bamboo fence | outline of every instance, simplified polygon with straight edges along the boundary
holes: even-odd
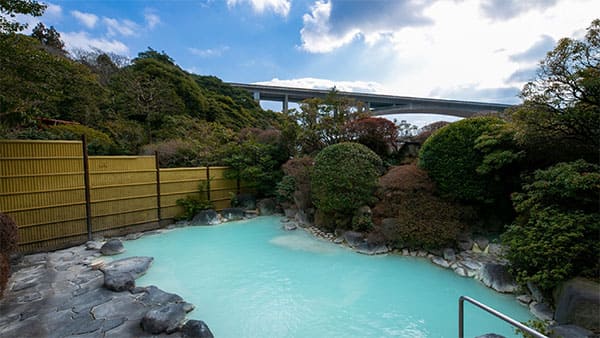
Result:
[[[96,235],[111,235],[156,228],[171,222],[184,211],[175,202],[187,196],[205,196],[219,210],[230,206],[231,196],[238,193],[239,182],[224,178],[225,167],[205,167],[160,169],[155,156],[86,156],[85,141],[56,141],[0,140],[0,211],[11,217],[18,225],[20,252],[46,251],[83,243]]]

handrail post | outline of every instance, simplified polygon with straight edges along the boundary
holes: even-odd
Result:
[[[464,338],[464,300],[463,296],[459,296],[459,310],[458,312],[459,316],[458,338]]]

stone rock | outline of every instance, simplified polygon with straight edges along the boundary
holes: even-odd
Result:
[[[475,337],[476,338],[505,338],[507,337],[498,334],[492,333],[489,333]]]
[[[147,305],[154,304],[161,305],[165,305],[171,303],[178,303],[183,302],[183,298],[176,294],[166,292],[160,289],[155,286],[149,286],[144,288],[144,293],[139,299],[139,301]]]
[[[297,225],[295,223],[291,222],[284,224],[284,228],[286,231],[290,231],[295,230],[297,229]]]
[[[456,257],[454,249],[450,248],[447,248],[443,250],[443,258],[448,261],[450,261],[452,262],[456,260]]]
[[[342,237],[337,237],[332,241],[336,244],[342,244],[344,240]]]
[[[459,236],[458,236],[457,240],[458,244],[458,247],[463,251],[471,250],[473,246],[473,241],[467,234],[463,234]]]
[[[343,237],[347,244],[352,247],[356,247],[364,242],[363,235],[362,233],[353,231],[348,231],[344,232]]]
[[[245,193],[241,193],[236,196],[232,202],[232,206],[236,208],[239,208],[247,210],[251,210],[256,209],[257,202],[256,201],[256,197],[251,194]]]
[[[375,255],[384,254],[389,252],[389,248],[385,245],[381,244],[376,244],[364,242],[363,242],[354,247],[356,251],[356,252],[367,255]]]
[[[528,294],[524,294],[516,297],[516,298],[519,302],[520,303],[527,306],[528,305],[532,302],[532,300],[531,296],[527,295]]]
[[[540,303],[544,301],[544,299],[543,295],[541,291],[537,286],[537,285],[531,282],[527,282],[527,287],[530,293],[535,301]]]
[[[284,213],[285,217],[292,219],[295,218],[297,211],[296,209],[286,208],[288,209],[284,209]]]
[[[584,328],[574,325],[557,325],[549,327],[550,332],[549,337],[552,338],[589,338],[596,337],[593,332]]]
[[[103,244],[99,251],[104,255],[114,255],[119,254],[125,251],[125,249],[121,241],[117,239],[112,239]]]
[[[465,269],[461,267],[458,266],[454,268],[453,271],[460,276],[465,277],[468,275]]]
[[[221,213],[222,217],[230,221],[240,220],[244,218],[245,214],[245,213],[244,209],[240,208],[226,208],[221,211]]]
[[[114,271],[108,271],[104,273],[104,286],[108,289],[116,292],[120,292],[130,290],[135,287],[135,279],[133,275],[128,272]]]
[[[150,257],[135,256],[114,261],[107,264],[100,270],[105,273],[124,272],[131,273],[135,280],[146,273],[152,262],[154,258]]]
[[[89,241],[85,243],[85,245],[87,250],[100,250],[102,247],[102,243],[95,241]]]
[[[175,332],[179,327],[181,323],[184,319],[186,314],[183,303],[178,303],[174,304],[165,305],[157,309],[151,310],[146,313],[142,319],[141,323],[142,329],[146,332],[153,334],[158,334],[165,332],[168,334]]]
[[[553,312],[551,308],[545,303],[539,303],[534,301],[529,304],[529,308],[531,313],[537,318],[540,320],[545,321],[552,321],[553,319]]]
[[[314,221],[314,209],[308,209],[304,210],[300,209],[301,210],[297,210],[297,212],[294,217],[295,221],[301,226],[305,225],[309,225],[313,223]]]
[[[424,250],[418,250],[417,255],[419,257],[426,257],[428,254],[428,252]]]
[[[402,255],[405,256],[409,256],[410,254],[410,253],[409,249],[405,248],[403,248],[402,251]]]
[[[128,234],[125,236],[125,240],[136,240],[143,236],[144,234],[142,232],[139,232],[135,233]]]
[[[432,263],[444,268],[449,268],[450,266],[450,264],[444,258],[437,256],[435,256],[431,259]]]
[[[490,243],[488,246],[488,253],[492,255],[498,256],[502,256],[505,252],[504,247],[500,244],[494,243]]]
[[[511,293],[518,289],[506,266],[501,264],[493,263],[487,263],[481,268],[479,273],[481,281],[487,286],[499,292],[506,293]]]
[[[562,284],[557,291],[555,320],[560,324],[573,324],[596,332],[600,332],[600,285],[592,281],[581,278],[574,278]]]
[[[277,206],[274,200],[270,198],[265,198],[267,199],[262,199],[257,202],[257,206],[260,215],[273,215],[276,211]]]
[[[489,240],[486,238],[482,236],[476,236],[473,240],[481,250],[482,251],[484,251],[487,247],[489,244]]]
[[[191,224],[198,225],[215,225],[220,223],[219,215],[218,214],[215,210],[211,209],[206,209],[208,210],[202,210],[196,214],[193,218],[191,222]]]
[[[181,327],[181,332],[184,338],[212,338],[214,337],[212,333],[208,327],[205,322],[198,320],[188,320],[182,328]]]

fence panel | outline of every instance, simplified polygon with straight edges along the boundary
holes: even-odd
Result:
[[[19,243],[21,251],[32,251],[45,250],[82,242],[86,240],[86,227],[85,200],[83,174],[83,153],[81,141],[46,141],[0,140],[0,210],[15,220],[19,227]]]
[[[158,208],[157,201],[155,160],[153,156],[89,156],[90,180],[91,215],[92,228],[94,232],[114,230],[132,225],[149,224],[154,223],[158,227]]]

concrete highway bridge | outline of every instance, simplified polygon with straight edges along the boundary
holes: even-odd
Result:
[[[476,113],[487,112],[501,112],[512,105],[491,103],[453,100],[386,95],[367,93],[361,93],[338,91],[339,96],[348,97],[365,103],[374,115],[411,114],[417,113],[438,114],[462,117],[470,117]],[[274,86],[252,84],[234,83],[229,83],[231,86],[244,89],[250,92],[256,101],[266,100],[282,102],[283,111],[287,113],[289,102],[299,103],[306,99],[313,98],[325,98],[331,90],[310,89]]]

